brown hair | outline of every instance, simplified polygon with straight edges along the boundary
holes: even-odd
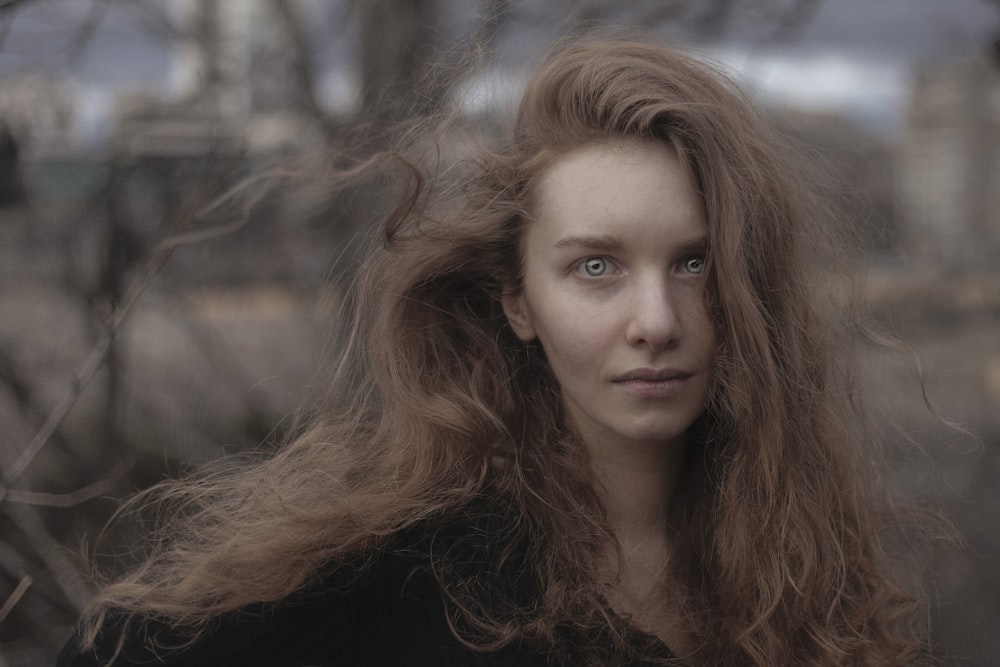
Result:
[[[384,238],[356,279],[342,357],[330,396],[312,424],[272,457],[232,471],[167,483],[153,492],[162,523],[144,564],[97,595],[91,610],[93,632],[109,607],[155,615],[196,630],[210,617],[250,603],[278,601],[310,582],[321,569],[377,548],[387,537],[424,520],[464,508],[484,493],[505,497],[504,538],[524,553],[541,585],[540,608],[529,617],[494,614],[459,586],[448,586],[465,640],[488,648],[525,636],[558,647],[567,623],[578,629],[575,638],[610,637],[616,654],[629,650],[610,626],[600,592],[601,548],[611,537],[582,452],[564,428],[557,386],[538,347],[520,342],[507,325],[499,302],[503,288],[519,283],[518,245],[539,176],[555,157],[589,142],[625,137],[670,142],[696,179],[709,227],[707,282],[720,345],[712,400],[700,421],[677,518],[687,611],[695,634],[691,664],[911,664],[923,654],[913,624],[919,605],[894,582],[880,532],[879,494],[862,464],[868,440],[853,412],[849,380],[842,367],[850,352],[817,309],[804,266],[807,241],[819,223],[750,105],[728,79],[713,68],[658,44],[642,41],[575,39],[560,46],[526,85],[510,140],[443,170],[421,169],[405,160],[399,204],[387,220]]]

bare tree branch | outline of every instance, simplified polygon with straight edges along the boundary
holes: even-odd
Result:
[[[135,460],[134,456],[128,456],[113,467],[102,479],[74,491],[66,493],[48,493],[27,491],[12,489],[6,491],[6,502],[11,502],[39,506],[66,508],[75,506],[109,492],[121,478],[135,466]]]
[[[780,15],[772,32],[772,41],[782,41],[790,39],[812,19],[821,5],[821,0],[798,0]]]
[[[74,33],[74,37],[67,50],[67,62],[74,63],[80,60],[84,52],[96,33],[107,12],[109,0],[92,0],[88,15]]]
[[[36,393],[35,388],[28,379],[28,373],[22,371],[10,351],[4,348],[0,348],[0,385],[5,386],[17,405],[19,411],[30,422],[30,427],[37,429],[44,421],[47,413]],[[68,444],[65,438],[57,431],[53,436],[53,441],[62,446],[62,448],[68,450]]]
[[[440,6],[433,0],[370,0],[359,4],[360,24],[360,37],[359,50],[362,78],[362,113],[369,119],[390,122],[399,118],[401,114],[421,113],[432,107],[441,91],[435,84],[445,82],[428,79],[440,50]],[[406,102],[414,103],[417,108],[405,109],[401,105]],[[419,91],[419,97],[414,95],[414,91]]]
[[[19,6],[27,4],[33,0],[0,0],[0,12],[5,12],[9,10],[12,10]]]
[[[710,0],[703,9],[695,20],[695,29],[705,37],[718,37],[724,33],[732,16],[737,0]]]
[[[272,6],[279,20],[280,25],[286,36],[286,42],[290,49],[290,58],[295,84],[295,89],[299,104],[308,114],[318,122],[328,137],[334,136],[339,129],[316,98],[317,78],[307,39],[303,31],[300,17],[289,0],[273,0]]]
[[[644,2],[637,0],[630,4],[629,8],[634,10],[633,22],[646,28],[653,28],[666,21],[674,19],[688,8],[688,0],[648,0]],[[599,25],[612,19],[623,10],[621,5],[611,0],[593,0],[589,2],[580,3],[574,12],[573,23],[578,26],[592,26]]]
[[[59,587],[65,597],[79,613],[85,605],[88,594],[88,588],[75,566],[66,555],[64,548],[44,529],[44,522],[33,507],[22,504],[9,504],[4,507],[5,512],[27,539],[52,577],[52,581]]]
[[[20,600],[33,582],[30,576],[25,575],[20,580],[18,584],[0,608],[0,623],[2,623]]]
[[[167,14],[164,3],[159,0],[130,0],[126,5],[137,17],[138,22],[148,34],[165,41],[186,40],[191,38],[190,32],[180,25],[173,22]]]
[[[177,220],[171,227],[180,231],[158,245],[138,276],[132,281],[119,303],[115,304],[107,325],[84,362],[36,435],[3,477],[3,483],[0,487],[0,502],[47,443],[78,400],[82,392],[100,368],[109,350],[115,335],[124,322],[135,303],[148,285],[153,276],[162,268],[175,248],[181,245],[200,241],[229,233],[243,226],[248,218],[246,213],[231,223],[185,234],[183,229],[200,214],[205,214],[217,209],[237,195],[259,179],[249,179],[193,214],[188,207],[178,208]],[[200,192],[195,195],[196,199],[201,197]]]
[[[650,0],[640,13],[639,23],[644,26],[651,28],[676,19],[681,16],[688,7],[688,0]]]
[[[170,228],[177,232],[158,245],[135,279],[131,282],[120,300],[115,304],[107,325],[79,370],[39,431],[4,476],[0,491],[0,504],[38,556],[54,582],[77,611],[83,609],[88,593],[86,585],[55,539],[48,533],[33,506],[69,507],[106,492],[134,463],[131,457],[121,462],[102,480],[67,494],[51,494],[17,490],[11,488],[50,440],[56,429],[68,414],[105,359],[115,335],[152,278],[164,265],[176,247],[184,243],[194,242],[232,231],[246,222],[253,199],[236,222],[185,234],[183,230],[200,217],[215,212],[246,191],[253,179],[248,179],[205,206],[199,205],[204,197],[204,186],[197,189],[186,204],[177,207]]]
[[[84,363],[72,379],[68,387],[35,436],[4,476],[4,481],[0,489],[0,503],[4,500],[6,489],[16,482],[46,444],[73,407],[86,387],[99,369],[109,349],[117,327],[113,325],[108,327],[93,348]],[[132,304],[127,302],[122,308],[117,309],[116,319],[121,319],[117,315],[127,313]],[[148,279],[142,282],[144,288]]]
[[[14,6],[0,6],[0,49],[2,49],[10,33],[14,18]]]

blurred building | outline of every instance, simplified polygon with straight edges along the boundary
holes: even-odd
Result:
[[[310,144],[312,122],[301,113],[294,59],[302,50],[294,30],[282,29],[283,24],[271,3],[260,0],[236,0],[226,1],[178,0],[171,5],[180,35],[172,46],[169,77],[170,91],[161,97],[139,94],[124,95],[115,103],[115,147],[129,156],[179,157],[240,152],[265,153]]]
[[[904,233],[903,244],[913,257],[939,263],[946,267],[990,266],[1000,255],[1000,73],[991,62],[966,60],[928,65],[919,70],[910,98],[905,128],[899,146],[897,173],[898,200]]]
[[[38,74],[27,74],[0,79],[0,119],[11,135],[19,144],[23,159],[40,159],[54,155],[65,156],[77,148],[75,140],[76,124],[75,106],[71,90],[65,81]]]

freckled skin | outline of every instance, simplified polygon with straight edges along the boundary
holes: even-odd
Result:
[[[559,158],[541,178],[537,216],[526,227],[523,240],[524,281],[520,291],[507,290],[502,301],[511,326],[522,341],[538,338],[561,388],[567,418],[594,454],[607,455],[618,448],[646,453],[682,447],[685,432],[704,410],[711,382],[710,367],[718,343],[703,298],[707,229],[700,199],[672,148],[660,142],[631,140],[587,145]]]

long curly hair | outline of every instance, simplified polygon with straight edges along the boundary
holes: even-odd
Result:
[[[825,224],[744,95],[714,67],[646,39],[581,39],[561,44],[528,81],[510,135],[498,142],[461,143],[465,157],[440,168],[396,155],[398,203],[385,222],[383,236],[353,282],[332,389],[310,424],[271,457],[162,484],[131,505],[154,504],[159,522],[142,565],[97,593],[89,612],[91,642],[109,608],[154,615],[194,632],[217,615],[254,602],[278,602],[338,564],[379,549],[389,538],[412,525],[464,509],[485,493],[504,497],[503,553],[521,552],[541,586],[538,607],[528,616],[495,613],[461,583],[446,585],[461,640],[488,649],[522,638],[547,643],[558,656],[566,625],[578,628],[574,641],[610,637],[614,656],[631,650],[610,626],[601,592],[611,531],[593,486],[589,463],[563,419],[559,390],[539,346],[518,341],[502,313],[500,293],[520,280],[519,244],[540,175],[559,156],[588,143],[623,138],[668,142],[691,171],[703,202],[708,229],[707,295],[719,342],[711,400],[698,423],[672,525],[681,548],[677,565],[694,648],[685,662],[708,665],[904,665],[921,660],[920,602],[897,583],[882,531],[887,516],[881,490],[867,466],[871,441],[861,425],[849,370],[850,349],[816,295],[809,243]]]

